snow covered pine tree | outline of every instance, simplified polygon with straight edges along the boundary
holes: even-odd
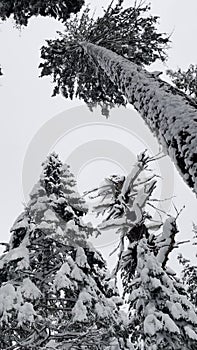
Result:
[[[91,107],[98,103],[102,106],[103,114],[109,115],[109,107],[116,105],[126,105],[127,101],[133,105],[162,145],[165,153],[169,155],[186,183],[197,193],[197,104],[181,91],[161,79],[156,75],[148,72],[142,67],[153,62],[158,58],[165,60],[165,48],[169,41],[168,37],[157,32],[155,27],[157,17],[147,15],[149,7],[142,4],[126,9],[122,8],[123,0],[119,0],[113,10],[111,4],[103,16],[95,21],[87,18],[87,12],[82,16],[81,21],[71,21],[66,24],[66,34],[60,34],[60,39],[46,41],[48,45],[41,49],[41,56],[45,61],[39,65],[42,69],[41,76],[51,75],[56,83],[54,94],[62,92],[64,96],[72,98],[74,94],[86,102]]]
[[[146,205],[151,203],[150,198],[156,184],[155,176],[145,175],[149,162],[155,160],[143,153],[138,157],[138,161],[131,172],[126,178],[113,176],[105,181],[96,194],[101,200],[95,207],[96,214],[105,214],[105,218],[98,228],[102,230],[113,229],[120,234],[119,255],[118,263],[114,270],[114,276],[120,269],[123,283],[124,295],[128,301],[129,309],[131,342],[136,350],[197,350],[197,315],[194,307],[188,299],[186,291],[172,270],[166,266],[169,254],[175,248],[175,236],[178,231],[176,225],[176,218],[168,217],[164,223],[152,221],[151,215],[146,210]],[[154,233],[155,229],[158,233]]]
[[[88,235],[92,233],[92,226],[83,224],[82,216],[87,212],[86,204],[76,191],[74,178],[67,165],[62,165],[56,154],[51,154],[43,165],[42,175],[30,194],[30,200],[24,212],[19,217],[14,224],[8,250],[0,257],[0,349],[5,350],[11,349],[15,350],[56,349],[66,350],[70,349],[93,350],[127,349],[127,328],[126,317],[119,309],[121,302],[114,280],[110,280],[106,265],[101,255],[87,240]]]

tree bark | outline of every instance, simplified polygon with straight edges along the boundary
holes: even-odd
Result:
[[[193,190],[197,196],[197,106],[189,97],[172,86],[141,67],[118,55],[110,50],[87,42],[79,43],[90,57],[91,57],[95,64],[101,68],[108,76],[140,114],[153,133],[157,138],[159,142],[163,147],[164,152],[169,155],[172,160],[175,164],[181,175],[186,182]]]

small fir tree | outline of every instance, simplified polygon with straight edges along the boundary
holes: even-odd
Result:
[[[9,250],[0,257],[0,348],[17,350],[50,349],[82,349],[103,350],[113,342],[118,350],[129,348],[127,340],[126,317],[120,310],[121,301],[115,284],[115,280],[111,280],[104,261],[101,255],[87,240],[87,236],[92,233],[92,227],[83,223],[81,213],[87,211],[87,207],[71,185],[71,179],[74,186],[73,175],[68,171],[68,167],[62,166],[56,154],[51,154],[43,165],[44,169],[40,178],[30,195],[30,200],[24,212],[16,221],[11,230],[12,234],[9,245]],[[66,189],[66,176],[70,179],[68,183],[72,190],[67,194]],[[67,196],[64,196],[64,189]]]

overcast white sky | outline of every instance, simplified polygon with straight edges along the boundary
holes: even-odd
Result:
[[[27,154],[29,145],[38,133],[49,125],[51,120],[59,120],[65,116],[69,119],[69,109],[78,106],[83,106],[83,102],[66,100],[60,96],[51,99],[52,85],[49,77],[40,80],[38,67],[39,61],[39,48],[44,44],[44,40],[54,37],[57,30],[63,29],[63,25],[54,20],[39,18],[31,20],[29,26],[20,32],[14,28],[11,20],[0,24],[0,61],[4,74],[0,81],[1,126],[0,131],[1,157],[0,188],[1,199],[0,204],[1,227],[0,240],[6,242],[9,238],[9,229],[17,216],[23,210],[24,194],[22,176],[24,161]],[[160,30],[165,32],[172,33],[172,41],[167,68],[155,63],[153,70],[179,67],[186,68],[191,63],[196,63],[197,51],[196,43],[197,23],[196,19],[197,7],[196,0],[185,1],[175,0],[152,0],[152,13],[160,16]],[[81,189],[94,185],[104,176],[111,172],[124,171],[125,167],[111,155],[101,154],[108,159],[94,161],[84,158],[80,164],[82,170],[78,177]],[[179,209],[186,203],[186,209],[179,220],[182,239],[191,236],[191,223],[196,220],[196,202],[194,196],[175,172],[175,181],[174,192],[177,198],[175,202]],[[47,136],[53,140],[50,148],[59,151],[64,160],[69,158],[68,150],[69,146],[67,136],[59,140],[63,133],[54,130],[54,134]],[[104,132],[100,129],[96,131],[94,124],[91,130],[86,130],[83,134],[83,139],[79,142],[77,135],[73,134],[75,140],[74,149],[83,144],[84,148],[90,140],[90,134],[94,132],[94,140],[100,140]],[[98,113],[93,116],[84,106],[81,110],[81,124],[91,123],[91,118],[95,118],[94,122],[105,123]],[[141,141],[142,146],[144,138],[148,144],[154,142],[151,135],[141,123],[135,134]],[[91,0],[91,6],[98,8],[99,14],[102,6],[106,6],[106,0]],[[128,148],[134,142],[132,137],[126,146],[123,141],[126,134],[122,133],[117,136],[120,145]],[[38,176],[36,168],[39,164],[35,157],[32,161],[32,179]],[[109,147],[112,147],[115,135],[111,125],[108,134],[110,140]],[[80,123],[78,120],[79,110],[75,108],[73,112],[77,120],[75,126],[79,127]],[[129,114],[121,110],[118,115],[127,120]],[[141,118],[135,113],[136,126]],[[111,123],[115,123],[116,116],[112,116]],[[132,155],[138,149],[133,146]],[[87,179],[88,171],[91,171],[91,177]],[[73,156],[76,162],[77,153]],[[133,126],[130,122],[130,132]],[[128,0],[126,4],[133,3]],[[59,136],[55,140],[54,135]],[[107,136],[103,137],[107,140]]]

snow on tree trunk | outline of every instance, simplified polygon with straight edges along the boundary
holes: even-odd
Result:
[[[186,95],[142,68],[111,51],[105,48],[86,42],[79,43],[83,48],[92,58],[93,62],[103,70],[141,115],[146,123],[162,145],[165,153],[169,155],[175,164],[181,175],[186,182],[194,191],[197,195],[197,107]]]

